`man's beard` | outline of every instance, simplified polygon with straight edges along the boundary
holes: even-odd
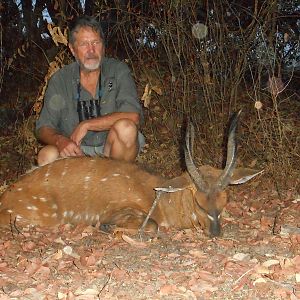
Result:
[[[79,64],[81,69],[83,70],[90,71],[94,71],[100,68],[101,60],[100,58],[97,58],[97,61],[93,60],[93,61],[89,63],[85,62],[85,63],[81,61],[77,58],[76,59],[77,63]]]

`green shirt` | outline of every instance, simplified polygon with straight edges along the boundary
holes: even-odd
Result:
[[[39,118],[36,123],[36,131],[44,126],[52,128],[63,135],[69,137],[75,128],[79,123],[77,108],[78,97],[79,67],[78,63],[75,62],[65,66],[54,74],[49,81],[44,100],[44,104]],[[140,114],[140,120],[143,121],[142,109],[138,99],[136,87],[129,68],[126,63],[117,60],[112,58],[104,58],[101,65],[101,115],[104,115],[115,112],[136,112]],[[82,145],[93,146],[104,145],[107,134],[107,131],[99,132],[93,131],[89,131],[82,141]],[[89,100],[93,98],[91,94],[81,86],[80,100]],[[99,81],[97,88],[98,91]]]

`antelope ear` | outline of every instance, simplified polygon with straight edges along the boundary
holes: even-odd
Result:
[[[248,168],[236,168],[234,171],[232,176],[231,177],[230,184],[235,185],[244,183],[248,181],[254,177],[262,173],[265,170],[261,170],[261,171]]]
[[[192,183],[190,177],[185,173],[181,176],[170,179],[165,180],[160,188],[167,188],[171,187],[177,189],[175,188],[184,189],[192,185]]]

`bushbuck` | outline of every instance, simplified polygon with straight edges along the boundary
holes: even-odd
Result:
[[[20,226],[34,225],[49,226],[54,226],[64,223],[78,224],[83,222],[91,225],[101,224],[102,228],[109,228],[114,225],[123,228],[138,229],[147,217],[148,221],[145,230],[156,231],[161,227],[182,229],[201,226],[208,235],[219,236],[221,231],[220,221],[221,213],[227,202],[227,193],[224,191],[229,184],[239,184],[245,182],[262,172],[245,168],[235,168],[236,160],[236,130],[239,116],[237,112],[232,120],[228,135],[226,164],[224,170],[205,165],[197,168],[192,158],[192,149],[194,137],[194,130],[191,124],[187,127],[184,150],[187,171],[177,178],[167,179],[147,172],[135,164],[104,158],[83,157],[61,159],[32,171],[21,177],[16,183],[11,185],[0,198],[0,224],[7,225],[14,223]],[[161,190],[172,189],[176,191],[172,193],[162,193],[156,207],[152,207],[156,196],[156,188]],[[147,213],[153,208],[150,217]]]

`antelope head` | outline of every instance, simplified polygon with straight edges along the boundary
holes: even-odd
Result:
[[[189,174],[196,187],[196,191],[194,195],[195,209],[195,216],[204,229],[205,227],[208,234],[213,237],[221,235],[221,228],[220,223],[221,213],[227,202],[227,193],[224,191],[229,184],[237,184],[246,182],[263,171],[240,168],[236,169],[237,146],[236,139],[236,129],[241,111],[234,114],[229,130],[227,146],[227,156],[225,168],[222,171],[209,166],[201,166],[198,170],[193,162],[192,151],[194,139],[194,129],[193,124],[189,123],[186,131],[185,158],[186,167]]]

